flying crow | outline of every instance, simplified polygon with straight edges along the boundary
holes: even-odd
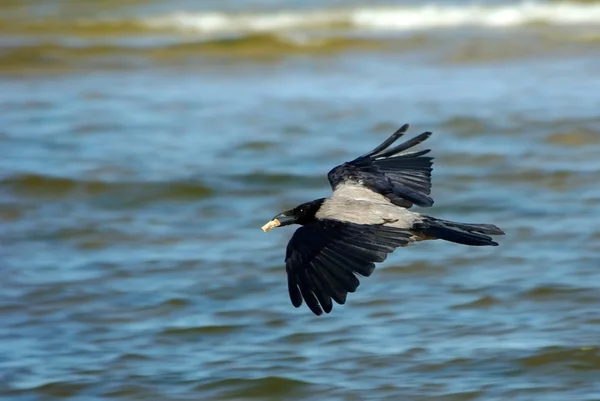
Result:
[[[304,300],[312,312],[317,315],[331,312],[334,303],[345,304],[348,293],[355,292],[359,284],[358,276],[370,276],[377,262],[381,262],[398,247],[402,247],[418,241],[440,239],[464,245],[479,246],[498,246],[489,235],[504,235],[503,231],[494,225],[457,223],[436,218],[408,210],[413,206],[430,207],[434,202],[430,195],[433,158],[425,155],[431,150],[404,152],[428,139],[432,132],[426,132],[395,146],[389,147],[407,132],[409,125],[405,124],[380,145],[362,156],[333,168],[327,175],[334,193],[328,198],[321,198],[303,204],[277,215],[261,228],[266,232],[275,227],[301,224],[288,243],[285,258],[289,295],[293,305],[298,308]]]

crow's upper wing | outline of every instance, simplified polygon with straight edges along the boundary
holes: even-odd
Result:
[[[314,314],[321,315],[324,310],[327,314],[333,309],[332,300],[339,304],[344,304],[348,293],[356,290],[360,283],[356,275],[369,276],[375,268],[375,262],[382,262],[396,247],[410,243],[411,233],[401,229],[377,225],[363,225],[330,220],[318,220],[296,230],[288,244],[286,252],[286,267],[289,295],[293,305],[298,308],[302,303],[303,299]]]
[[[328,178],[334,191],[341,189],[343,185],[362,186],[384,196],[396,205],[409,208],[414,204],[423,207],[431,207],[435,201],[429,196],[431,192],[431,176],[433,157],[424,157],[431,149],[413,152],[401,153],[428,139],[432,132],[426,132],[396,146],[389,148],[392,144],[406,132],[410,125],[405,124],[380,145],[371,151],[349,162],[344,163],[331,170],[328,174]]]

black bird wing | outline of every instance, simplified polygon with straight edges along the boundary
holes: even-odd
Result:
[[[435,201],[430,197],[431,189],[431,175],[433,158],[424,156],[429,153],[430,149],[415,152],[401,153],[421,143],[431,136],[431,132],[425,132],[394,147],[389,147],[407,131],[409,125],[405,124],[380,145],[371,151],[349,162],[344,163],[331,170],[328,174],[328,178],[334,191],[345,185],[362,186],[387,198],[394,204],[402,207],[409,208],[414,204],[423,207],[431,207]]]
[[[332,300],[339,304],[344,304],[348,293],[355,292],[360,283],[356,275],[370,276],[375,267],[375,263],[384,261],[389,253],[393,252],[397,247],[410,243],[411,233],[401,229],[377,225],[363,225],[323,219],[298,228],[288,243],[286,254],[286,267],[289,294],[292,304],[298,308],[304,301],[315,315],[320,315],[324,312],[329,313],[333,308]]]

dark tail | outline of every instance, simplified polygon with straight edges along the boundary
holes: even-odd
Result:
[[[419,234],[430,239],[440,239],[460,244],[475,246],[498,246],[497,242],[493,241],[490,235],[503,235],[505,234],[501,229],[494,225],[490,224],[474,224],[460,223],[438,219],[427,216],[423,216],[424,218],[422,222],[416,224],[412,229]]]

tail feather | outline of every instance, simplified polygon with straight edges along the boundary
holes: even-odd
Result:
[[[435,220],[444,224],[456,227],[464,230],[477,232],[485,234],[494,235],[505,235],[504,231],[498,227],[492,224],[480,224],[460,223],[439,219],[435,219]]]
[[[473,246],[498,246],[498,243],[494,241],[490,235],[502,235],[506,234],[501,229],[494,225],[490,224],[476,224],[460,223],[424,216],[424,219],[412,228],[424,237],[435,239],[440,239],[455,243]]]

